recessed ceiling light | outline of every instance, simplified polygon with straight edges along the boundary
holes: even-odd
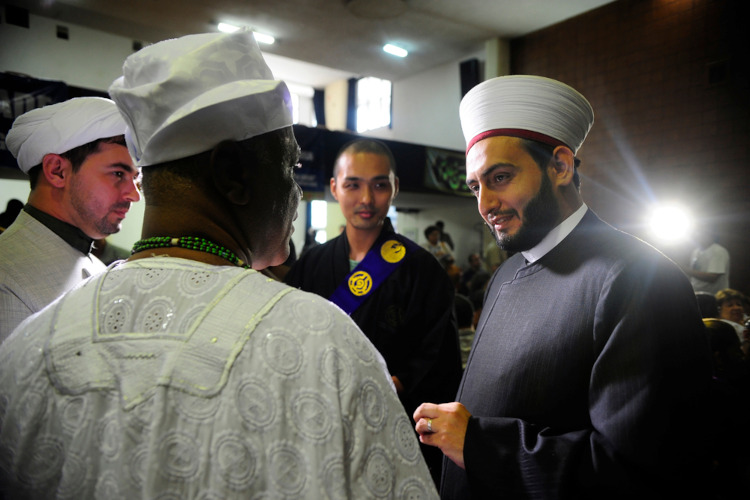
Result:
[[[275,39],[273,36],[257,32],[253,32],[255,38],[258,43],[271,44],[275,43]]]
[[[226,33],[231,33],[235,32],[240,29],[240,27],[227,23],[220,22],[217,27],[219,31]]]
[[[268,44],[272,44],[275,42],[275,38],[270,35],[257,32],[253,32],[254,37],[258,43]],[[218,30],[225,33],[233,33],[239,30],[240,28],[239,26],[228,23],[220,22],[217,26]]]
[[[404,49],[391,44],[387,44],[383,46],[383,50],[388,53],[394,55],[398,57],[405,57],[408,55],[408,51]]]

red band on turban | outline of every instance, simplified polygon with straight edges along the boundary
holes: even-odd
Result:
[[[507,136],[533,140],[555,147],[560,146],[565,146],[571,149],[570,147],[559,140],[540,133],[521,129],[493,129],[481,133],[475,136],[469,143],[466,150],[467,155],[474,144],[488,137],[501,136]]]

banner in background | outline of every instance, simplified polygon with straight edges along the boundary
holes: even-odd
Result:
[[[473,195],[466,184],[465,161],[465,153],[428,147],[426,149],[426,166],[425,171],[424,184],[427,189],[458,195],[470,197]]]
[[[62,81],[42,80],[15,74],[0,72],[0,166],[18,169],[17,163],[6,147],[5,140],[7,133],[10,129],[15,118],[28,111],[50,104],[63,101],[69,99],[69,87]]]

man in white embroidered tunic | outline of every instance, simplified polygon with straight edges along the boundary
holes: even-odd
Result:
[[[29,111],[16,119],[6,138],[7,147],[17,160],[20,169],[29,176],[31,189],[27,203],[14,222],[0,236],[0,343],[26,318],[38,311],[84,279],[105,270],[104,264],[91,253],[95,240],[117,232],[132,203],[140,199],[136,184],[138,173],[128,152],[123,135],[126,125],[112,100],[96,97],[81,97]]]
[[[0,348],[0,473],[4,489],[24,497],[89,498],[433,498],[438,497],[408,418],[397,397],[381,356],[348,316],[321,297],[288,287],[256,271],[285,261],[300,192],[292,174],[300,153],[293,135],[290,96],[284,83],[273,79],[249,30],[228,34],[192,35],[147,47],[126,59],[123,76],[109,90],[128,122],[127,142],[142,168],[146,206],[142,236],[129,259],[65,295],[16,331]]]

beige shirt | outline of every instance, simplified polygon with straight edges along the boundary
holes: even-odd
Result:
[[[72,247],[52,231],[25,211],[21,211],[13,224],[0,235],[0,342],[7,338],[16,326],[33,313],[37,312],[68,290],[88,277],[103,271],[106,267],[99,259],[91,255],[85,255]]]

